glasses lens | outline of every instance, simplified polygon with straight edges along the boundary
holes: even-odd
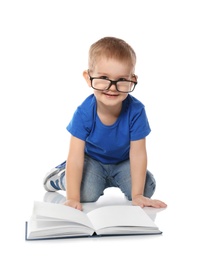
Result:
[[[105,79],[94,79],[93,78],[92,83],[93,88],[100,90],[104,90],[108,88],[110,84],[110,81]]]
[[[129,92],[133,91],[133,90],[135,86],[136,85],[132,82],[123,81],[119,81],[118,83],[117,81],[117,89],[121,92]]]

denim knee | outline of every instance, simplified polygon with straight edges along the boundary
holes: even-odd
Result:
[[[93,202],[97,201],[100,196],[103,195],[103,192],[105,188],[106,182],[103,176],[103,169],[100,163],[87,156],[85,158],[84,164],[83,175],[81,185],[80,198],[81,196],[81,202]]]
[[[96,202],[102,194],[98,193],[100,194],[97,193],[97,195],[95,192],[91,192],[86,190],[82,190],[80,196],[80,201],[81,203]]]
[[[144,191],[144,196],[150,198],[151,198],[155,191],[156,187],[156,183],[155,179],[153,175],[150,171],[147,170],[146,179]]]
[[[98,179],[98,177],[96,182],[95,176],[87,176],[88,175],[92,175],[86,173],[86,176],[85,180],[83,179],[81,183],[80,198],[81,202],[94,202],[98,200],[101,195],[103,195],[104,187],[105,189],[104,184],[102,186],[102,181],[100,184]]]
[[[155,179],[153,175],[150,171],[147,170],[146,177],[144,192],[144,196],[150,198],[151,198],[155,191],[156,187],[156,183]],[[132,200],[132,195],[131,197],[132,192],[131,185],[131,179],[129,178],[128,177],[127,181],[123,182],[122,185],[123,183],[122,187],[120,187],[123,193],[124,193],[128,200]]]

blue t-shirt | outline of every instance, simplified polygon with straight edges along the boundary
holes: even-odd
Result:
[[[129,159],[130,140],[131,141],[139,140],[145,138],[149,134],[151,130],[149,124],[146,114],[144,106],[141,102],[134,97],[130,95],[123,101],[121,113],[115,123],[109,126],[103,124],[100,120],[97,114],[97,107],[96,100],[94,94],[90,94],[84,101],[76,110],[70,123],[68,124],[67,129],[72,135],[80,139],[85,141],[85,153],[92,158],[101,162],[105,164],[115,164],[125,160]]]

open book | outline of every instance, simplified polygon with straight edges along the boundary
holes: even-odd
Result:
[[[148,215],[144,211],[141,207],[129,205],[119,205],[105,206],[94,209],[87,213],[64,205],[44,202],[34,202],[34,206],[32,215],[30,219],[26,224],[26,240],[50,239],[61,238],[96,236],[128,235],[137,235],[158,234],[162,233]]]

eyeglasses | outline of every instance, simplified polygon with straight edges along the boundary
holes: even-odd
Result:
[[[133,91],[134,91],[135,87],[137,84],[137,82],[129,80],[127,80],[123,78],[119,78],[118,80],[114,81],[104,77],[105,76],[99,77],[91,77],[88,70],[88,74],[91,82],[91,87],[96,90],[101,91],[109,90],[112,85],[115,85],[117,91],[123,93],[129,93]]]

